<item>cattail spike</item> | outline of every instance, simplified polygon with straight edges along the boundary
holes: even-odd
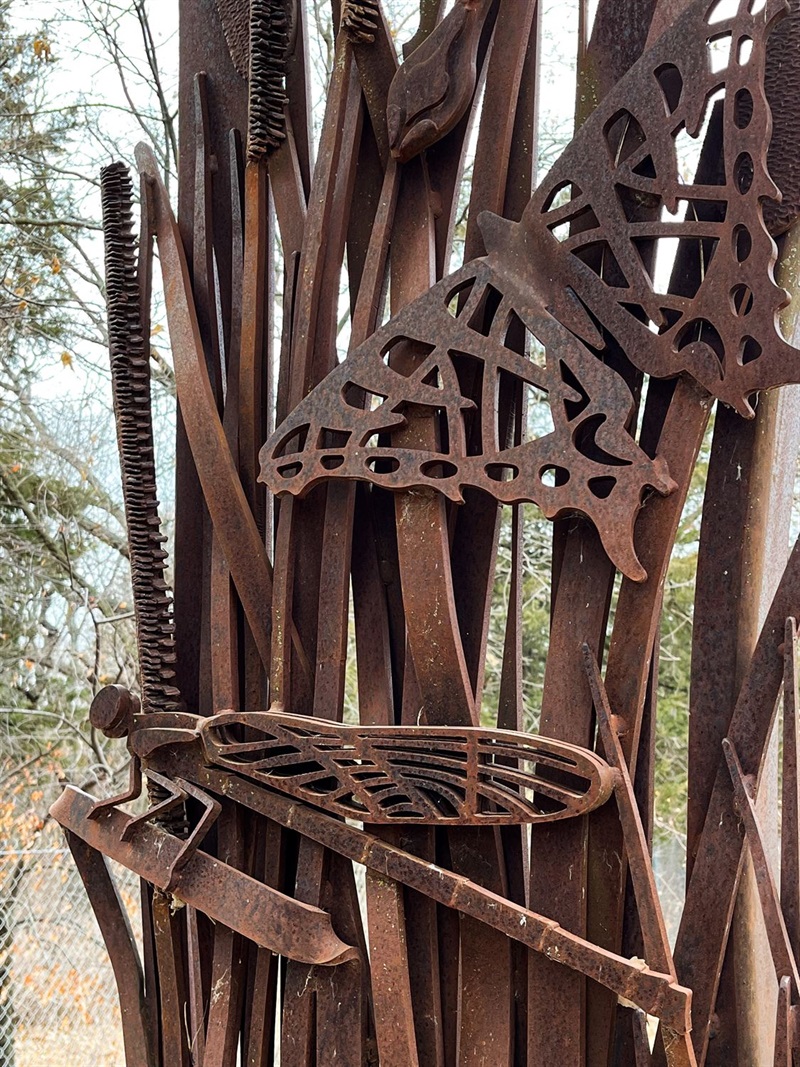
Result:
[[[165,560],[158,508],[150,395],[149,350],[141,320],[140,295],[136,263],[136,246],[132,226],[132,187],[128,169],[118,161],[101,170],[101,189],[105,251],[106,293],[110,362],[130,551],[134,605],[137,627],[142,705],[145,711],[174,711],[182,707],[181,695],[171,682],[175,675],[169,665],[175,661],[171,595],[165,577]]]
[[[251,0],[250,29],[250,69],[247,162],[257,162],[266,158],[282,144],[286,136],[284,108],[287,101],[285,85],[286,59],[290,37],[290,22],[287,11],[286,0]]]
[[[354,44],[374,43],[375,34],[380,24],[380,0],[344,0],[342,7],[341,26],[347,37]]]

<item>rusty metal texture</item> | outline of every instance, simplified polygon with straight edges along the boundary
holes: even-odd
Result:
[[[474,728],[347,726],[308,716],[294,716],[273,712],[226,712],[204,719],[185,713],[139,715],[137,699],[121,686],[111,685],[97,693],[90,710],[91,725],[111,737],[127,736],[135,772],[141,760],[150,773],[168,770],[158,752],[176,745],[200,743],[207,763],[254,779],[270,787],[340,815],[368,823],[497,824],[523,822],[551,822],[582,815],[607,802],[615,783],[611,769],[593,752],[568,744],[513,731]],[[113,805],[138,796],[138,778],[134,775],[129,792],[100,804]]]
[[[140,874],[156,887],[203,911],[216,921],[236,930],[246,937],[287,957],[319,965],[335,965],[352,957],[353,950],[337,937],[330,926],[330,917],[320,910],[290,899],[193,847],[185,854],[185,843],[148,822],[137,824],[134,831],[130,830],[133,819],[114,808],[105,808],[96,819],[90,818],[96,799],[69,786],[52,808],[54,817],[65,827],[88,844]],[[174,875],[173,868],[182,855],[187,856],[184,866]]]
[[[594,754],[576,747],[510,731],[423,727],[351,727],[334,725],[311,717],[252,713],[219,715],[198,725],[208,762],[241,773],[327,810],[372,824],[393,822],[491,824],[514,822],[549,822],[581,815],[607,801],[613,785],[609,770]],[[247,727],[247,741],[236,740],[236,727]]]
[[[101,176],[103,223],[106,246],[106,294],[108,314],[109,349],[126,514],[144,711],[170,711],[181,707],[181,694],[175,683],[175,649],[171,593],[166,578],[166,537],[161,531],[156,484],[152,416],[150,402],[150,343],[141,315],[141,297],[137,274],[136,244],[132,231],[132,186],[127,167],[116,162],[103,169]]]
[[[228,49],[234,66],[242,78],[247,78],[249,73],[250,46],[249,17],[250,0],[215,0]]]
[[[388,94],[387,113],[391,151],[400,162],[406,163],[450,132],[462,117],[474,94],[477,72],[477,55],[482,29],[493,0],[456,0],[454,7],[401,66],[394,78]]]
[[[772,235],[784,233],[800,215],[800,170],[794,145],[800,110],[800,4],[795,0],[790,0],[791,11],[775,30],[768,43],[765,72],[765,91],[772,115],[772,137],[768,158],[770,173],[781,192],[780,202],[772,197],[764,203],[764,217]]]
[[[66,830],[109,949],[122,1003],[127,1067],[269,1067],[485,1067],[746,1067],[748,1013],[737,1002],[748,963],[727,948],[746,847],[752,858],[765,959],[779,989],[772,1059],[787,1067],[799,1056],[800,808],[796,619],[800,613],[800,544],[796,545],[757,641],[770,513],[759,495],[775,466],[795,463],[778,432],[777,405],[757,394],[800,379],[787,296],[772,273],[798,209],[799,7],[795,0],[576,0],[576,134],[536,189],[542,5],[533,0],[420,0],[402,56],[381,0],[335,0],[328,6],[293,0],[182,0],[178,221],[151,151],[138,147],[143,212],[137,261],[128,170],[116,162],[102,172],[110,351],[140,651],[140,696],[116,684],[97,692],[88,715],[93,729],[128,743],[131,783],[120,795],[98,800],[69,787],[51,810]],[[658,740],[659,626],[667,572],[715,401],[714,443],[705,487],[694,617],[688,784],[687,898],[673,955],[651,859]],[[162,273],[179,405],[173,620],[154,479],[147,343],[154,244]],[[551,625],[544,679],[530,678],[525,504],[552,520]],[[772,872],[772,828],[756,801],[783,684],[780,879]],[[101,856],[126,864],[143,879],[145,967],[141,966]],[[312,125],[310,58],[319,42],[332,60],[318,145]],[[500,664],[489,638],[502,612]],[[147,787],[144,813],[122,812]],[[758,1024],[772,1041],[772,1006]],[[660,1020],[652,1050],[646,1016]]]
[[[374,44],[381,18],[381,13],[379,0],[343,0],[340,26],[350,41],[355,44]]]
[[[715,999],[727,943],[742,865],[742,842],[734,809],[733,784],[722,753],[698,850],[675,948],[675,956],[679,974],[691,985],[700,1012],[695,1021],[694,1038],[699,1061],[705,1061],[710,1034]],[[746,775],[758,775],[776,711],[776,703],[783,678],[784,662],[777,649],[782,645],[786,618],[792,616],[800,599],[800,545],[796,544],[766,619],[736,702],[728,733]]]
[[[633,547],[633,526],[647,485],[667,493],[674,487],[663,463],[642,453],[625,428],[633,405],[627,385],[542,307],[530,302],[534,292],[490,258],[443,281],[403,311],[331,373],[322,386],[299,404],[262,449],[262,476],[272,491],[300,493],[330,478],[361,479],[391,489],[429,488],[461,502],[465,486],[479,488],[505,503],[535,501],[549,518],[574,511],[587,515],[599,529],[609,555],[623,571],[640,580],[645,577]],[[496,391],[504,377],[527,385],[533,394],[547,394],[554,430],[539,439],[506,448],[498,438]],[[439,414],[437,440],[427,447],[396,445],[387,440],[420,411]],[[552,354],[538,363],[506,346],[506,335],[517,320]],[[454,352],[477,362],[484,385],[481,409],[463,394]],[[480,418],[482,445],[475,455],[467,452],[463,415],[468,412]],[[386,356],[416,356],[414,371],[400,372],[385,363]]]
[[[250,54],[249,87],[248,142],[247,149],[248,161],[254,162],[278,148],[286,137],[284,110],[287,100],[285,86],[285,62],[290,40],[290,26],[286,0],[252,0],[250,7]]]
[[[501,897],[463,877],[387,844],[378,837],[339,821],[329,815],[232,776],[200,766],[192,766],[191,772],[200,787],[232,798],[317,841],[356,862],[419,891],[446,906],[468,915],[560,963],[590,976],[658,1018],[678,1034],[685,1034],[690,1026],[690,992],[672,980],[669,975],[649,968],[644,961],[625,959],[593,945],[561,928],[557,923]],[[190,773],[189,758],[178,762],[181,772]]]
[[[153,1046],[151,1022],[149,1016],[153,1005],[146,1000],[143,969],[131,927],[101,852],[93,848],[71,831],[65,830],[67,842],[97,918],[99,928],[110,957],[119,994],[126,1061],[144,1067],[156,1067],[156,1051]]]
[[[262,476],[273,492],[302,493],[321,480],[358,478],[395,489],[429,486],[461,501],[463,486],[476,486],[507,502],[533,499],[550,518],[573,510],[589,516],[601,532],[608,555],[629,577],[645,578],[633,546],[632,527],[646,485],[667,493],[673,486],[663,465],[641,454],[624,428],[632,410],[629,389],[590,351],[604,345],[594,315],[639,368],[660,377],[687,371],[712,393],[749,415],[754,391],[797,379],[797,353],[778,333],[774,316],[788,299],[771,278],[776,251],[762,219],[760,199],[775,191],[764,166],[770,115],[762,93],[766,33],[783,6],[773,2],[755,16],[746,11],[708,25],[705,8],[695,4],[630,71],[590,117],[532,199],[519,225],[484,215],[482,227],[489,255],[447,279],[391,320],[292,412],[262,450]],[[737,150],[720,185],[685,184],[678,174],[674,136],[681,128],[698,135],[711,93],[725,86],[725,140]],[[504,375],[520,379],[548,398],[554,430],[538,439],[510,449],[496,428],[496,393]],[[665,238],[678,239],[701,263],[700,283],[693,292],[659,293],[642,260],[643,248]],[[481,445],[476,454],[468,454],[464,426],[478,405],[464,393],[461,353],[479,362],[484,384],[480,407]],[[398,448],[391,439],[418,409],[437,414],[438,437],[433,447]],[[724,73],[697,74],[709,67],[709,49],[727,39],[738,48],[753,42],[748,63],[731,62]],[[544,357],[520,358],[506,347],[509,330],[517,319],[545,351]],[[636,222],[636,210],[644,205],[683,217]],[[397,374],[390,363],[404,351],[414,358],[413,369]],[[741,117],[742,100],[754,101],[751,114]]]

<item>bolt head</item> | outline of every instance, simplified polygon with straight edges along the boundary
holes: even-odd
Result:
[[[90,707],[89,717],[93,726],[109,738],[119,738],[128,735],[132,729],[134,717],[140,710],[140,700],[123,686],[114,684],[106,686],[96,694]]]

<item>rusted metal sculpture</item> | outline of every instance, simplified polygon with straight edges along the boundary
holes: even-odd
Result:
[[[796,622],[800,609],[800,545],[768,584],[767,528],[783,528],[766,484],[793,466],[800,433],[782,433],[774,387],[800,382],[800,353],[781,278],[796,284],[786,252],[797,212],[800,160],[791,120],[799,108],[800,11],[779,0],[600,0],[589,36],[587,4],[579,0],[578,133],[534,192],[539,9],[535,0],[421,1],[418,30],[399,59],[379,0],[334,2],[335,54],[317,157],[312,169],[305,4],[296,0],[182,0],[181,163],[177,219],[150,150],[137,149],[142,206],[138,261],[131,227],[132,185],[121,163],[102,173],[110,345],[141,658],[141,698],[113,685],[95,696],[92,727],[128,742],[132,783],[122,796],[99,801],[69,787],[56,804],[115,966],[129,1066],[436,1067],[743,1067],[798,1059],[800,896]],[[690,734],[686,906],[673,954],[650,860],[658,632],[663,583],[699,449],[717,402],[697,579]],[[146,351],[154,241],[162,273],[179,402],[174,613],[170,609],[154,479]],[[551,632],[537,735],[523,730],[521,570],[524,502],[554,519]],[[729,937],[749,855],[775,984],[766,1040],[747,1030]],[[511,569],[499,705],[490,723],[482,703],[489,617],[503,505],[510,505]],[[758,790],[781,687],[784,694],[781,873],[777,882]],[[127,865],[142,877],[145,938],[141,962],[99,852]],[[478,123],[463,265],[445,278],[470,124]],[[343,723],[351,588],[359,722]],[[335,348],[342,270],[350,293],[350,352],[340,363]],[[147,780],[148,808],[135,816],[121,810]],[[697,162],[686,176],[678,143],[694,137]],[[273,352],[277,289],[281,289],[281,345]]]

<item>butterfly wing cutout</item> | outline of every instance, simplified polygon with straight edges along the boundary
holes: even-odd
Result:
[[[750,396],[759,390],[799,379],[800,360],[778,331],[775,318],[788,299],[772,278],[776,248],[763,223],[761,198],[778,195],[765,167],[771,120],[762,84],[768,29],[786,8],[782,0],[740,0],[736,16],[716,20],[717,3],[695,2],[637,63],[586,122],[532,198],[519,224],[485,213],[480,220],[488,253],[434,286],[372,335],[303,400],[271,436],[261,451],[261,477],[274,492],[301,493],[329,478],[361,479],[393,490],[428,486],[460,501],[465,487],[479,487],[503,502],[534,501],[550,519],[577,511],[592,520],[613,563],[631,579],[647,577],[634,551],[633,525],[647,487],[666,493],[675,488],[662,460],[645,455],[630,434],[633,398],[625,380],[604,359],[609,337],[638,369],[658,377],[689,373],[715,396],[751,415]],[[708,130],[721,137],[714,182],[681,181],[677,139],[695,137],[697,147]],[[420,415],[433,420],[436,440],[424,449],[407,428]]]
[[[546,293],[558,318],[590,345],[600,345],[600,323],[639,369],[660,378],[688,372],[713,395],[749,417],[753,393],[800,379],[800,357],[779,333],[776,315],[789,299],[772,277],[777,249],[763,222],[763,199],[780,195],[766,168],[772,121],[763,85],[769,29],[789,9],[783,0],[739,0],[737,13],[723,19],[717,14],[737,4],[724,0],[718,3],[695,3],[611,91],[568,146],[530,202],[510,242],[525,252],[531,283]],[[717,157],[700,182],[679,145],[700,144],[705,134]],[[551,238],[556,237],[565,255],[553,256]],[[493,254],[508,257],[495,236]]]
[[[344,817],[370,823],[507,824],[561,820],[593,810],[607,800],[613,788],[613,773],[595,753],[565,743],[510,731],[477,728],[391,727],[346,726],[304,716],[258,713],[222,713],[200,723],[200,734],[209,763],[247,776],[267,786]],[[247,741],[238,740],[246,726]]]

